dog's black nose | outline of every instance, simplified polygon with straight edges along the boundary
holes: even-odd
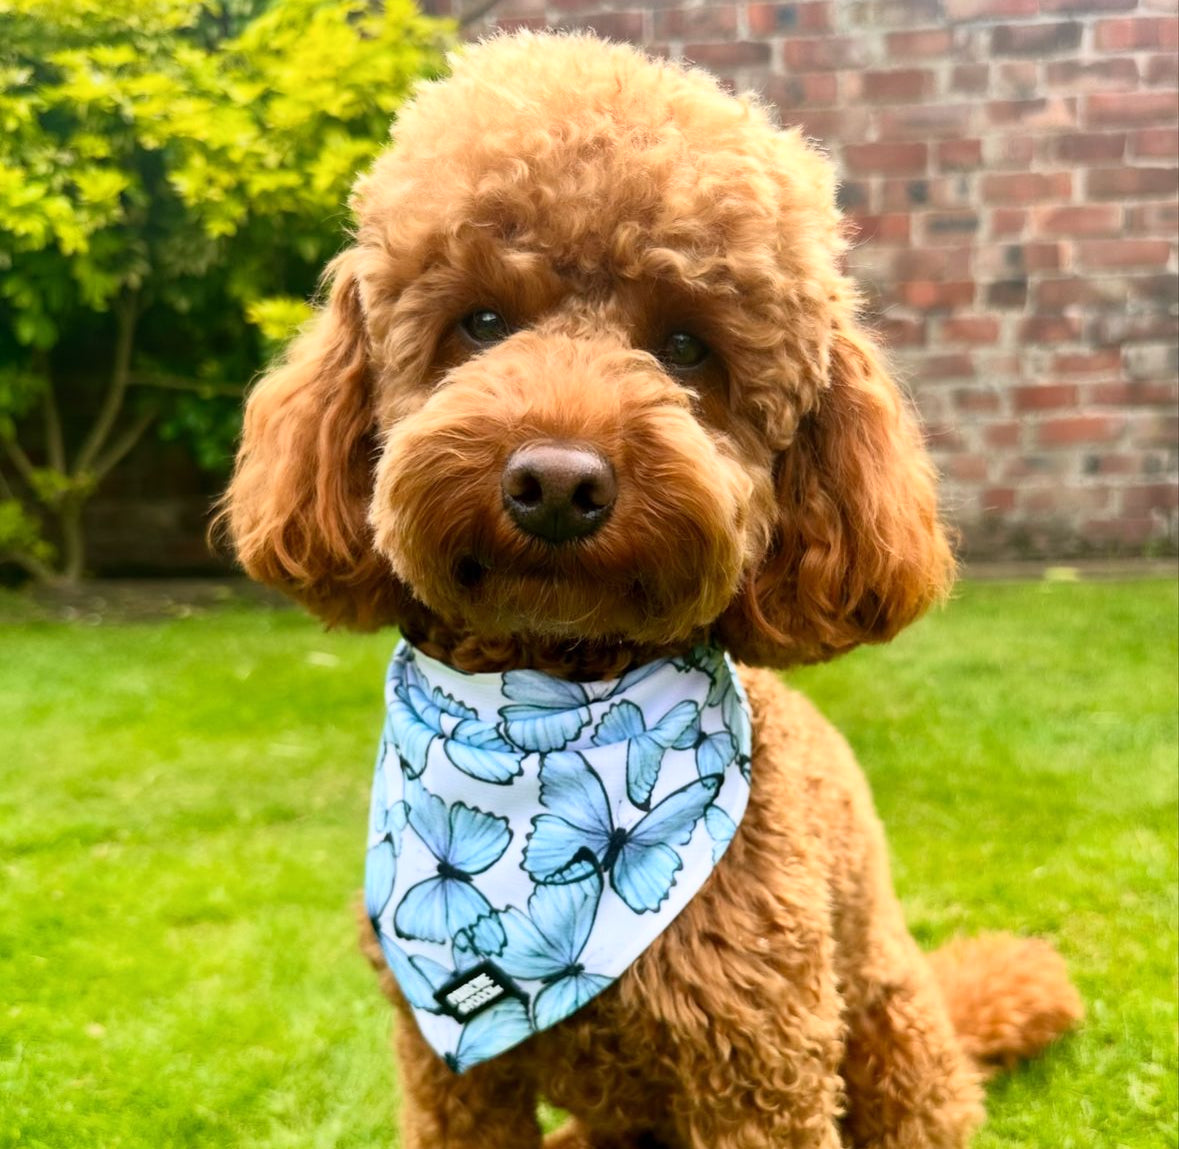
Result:
[[[512,453],[505,465],[501,482],[504,509],[521,530],[548,543],[557,544],[588,536],[606,521],[617,498],[617,485],[613,468],[608,460],[587,446],[561,441],[544,441],[525,444]]]

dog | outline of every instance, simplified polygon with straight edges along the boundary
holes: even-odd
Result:
[[[756,99],[731,97],[708,75],[586,36],[516,33],[461,49],[446,79],[421,85],[394,125],[394,144],[355,186],[356,241],[329,265],[327,303],[251,395],[225,512],[240,561],[254,578],[281,588],[330,625],[401,628],[375,796],[363,943],[397,1009],[404,1149],[836,1149],[949,1149],[964,1146],[983,1117],[981,1082],[991,1067],[1034,1054],[1077,1021],[1082,1009],[1059,958],[1046,943],[1002,935],[955,943],[926,959],[905,929],[867,785],[842,737],[772,672],[890,639],[948,592],[955,570],[919,428],[859,313],[830,161],[796,130],[780,130]],[[512,848],[524,893],[501,896],[480,885]],[[545,1141],[535,1114],[541,1096],[570,1113],[569,1123]],[[618,914],[590,958],[590,918],[609,901]],[[626,762],[598,763],[609,734],[623,740]],[[501,817],[489,803],[505,793],[525,804]],[[682,681],[695,700],[653,695]],[[504,706],[480,693],[488,682],[507,694]],[[676,762],[675,790],[658,790]]]

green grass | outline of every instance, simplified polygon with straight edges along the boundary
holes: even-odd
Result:
[[[354,944],[351,904],[362,877],[362,843],[389,636],[325,635],[297,614],[233,609],[168,622],[91,626],[20,619],[0,629],[0,1145],[49,1149],[380,1146],[390,1144],[398,1091],[387,1045],[391,1019]],[[1179,606],[1176,583],[964,585],[955,602],[890,645],[792,676],[850,737],[871,777],[892,845],[896,880],[917,938],[930,947],[954,933],[1003,928],[1050,937],[1067,956],[1090,1012],[1084,1029],[1044,1059],[995,1083],[978,1149],[1176,1146],[1176,1094],[1176,776]]]

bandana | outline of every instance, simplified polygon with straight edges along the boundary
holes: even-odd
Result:
[[[726,655],[717,647],[699,647],[684,657],[655,661],[610,682],[576,683],[531,670],[467,675],[425,656],[403,641],[392,658],[386,685],[387,714],[374,778],[365,881],[366,906],[389,966],[426,1040],[459,1074],[571,1015],[618,978],[671,922],[704,883],[736,832],[749,796],[750,720],[745,694]]]

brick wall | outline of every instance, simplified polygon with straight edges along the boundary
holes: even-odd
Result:
[[[690,0],[501,0],[470,33],[493,27],[582,26],[707,66],[738,88],[758,90],[829,149],[843,173],[843,204],[862,229],[852,268],[868,288],[870,310],[922,410],[944,479],[948,512],[962,530],[967,557],[1061,557],[1091,553],[1174,552],[1179,534],[1179,282],[1176,259],[1179,126],[1176,0],[808,0],[798,3],[700,3]],[[438,12],[461,0],[434,0]]]

